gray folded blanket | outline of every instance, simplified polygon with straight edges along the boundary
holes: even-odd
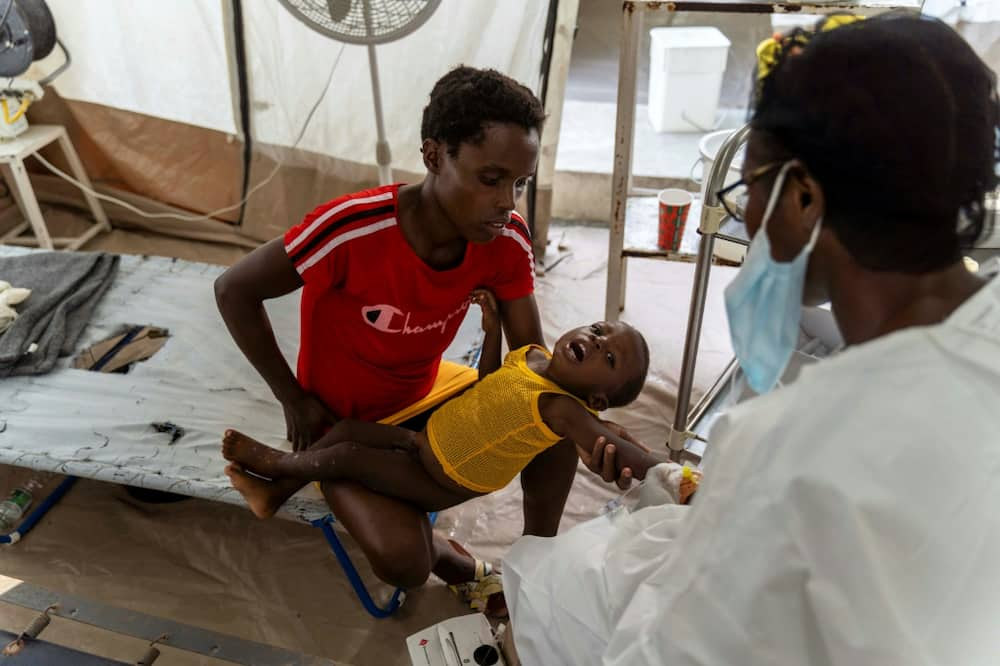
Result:
[[[31,296],[17,307],[18,317],[7,331],[0,335],[0,376],[44,374],[54,367],[58,358],[73,353],[76,343],[101,298],[110,286],[117,272],[119,256],[102,253],[35,252],[15,257],[0,257],[0,278],[14,285],[32,290]],[[38,345],[34,351],[29,351],[32,344]]]

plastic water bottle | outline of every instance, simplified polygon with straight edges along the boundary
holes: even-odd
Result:
[[[15,488],[7,499],[0,503],[0,531],[6,532],[14,528],[32,503],[33,499],[33,494],[43,487],[37,479],[31,479],[22,485]]]

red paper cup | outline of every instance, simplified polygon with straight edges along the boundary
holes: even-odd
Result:
[[[659,208],[658,247],[663,250],[678,252],[686,222],[693,198],[689,191],[678,189],[665,189],[658,193]]]

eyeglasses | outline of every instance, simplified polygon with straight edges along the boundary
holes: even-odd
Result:
[[[728,215],[737,222],[744,222],[744,216],[749,194],[749,187],[756,181],[767,174],[783,165],[785,161],[776,161],[764,165],[753,170],[745,177],[717,191],[716,196]]]

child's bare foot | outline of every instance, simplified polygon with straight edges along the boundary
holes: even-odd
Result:
[[[227,430],[224,435],[222,447],[222,452],[225,459],[237,463],[243,468],[256,474],[270,478],[275,478],[283,476],[279,469],[279,463],[286,453],[268,446],[246,435],[234,430]]]
[[[258,518],[265,519],[272,517],[280,507],[286,498],[284,491],[279,489],[271,482],[249,475],[236,462],[225,467],[225,473],[229,477],[234,488],[239,491],[246,501],[252,511]]]

